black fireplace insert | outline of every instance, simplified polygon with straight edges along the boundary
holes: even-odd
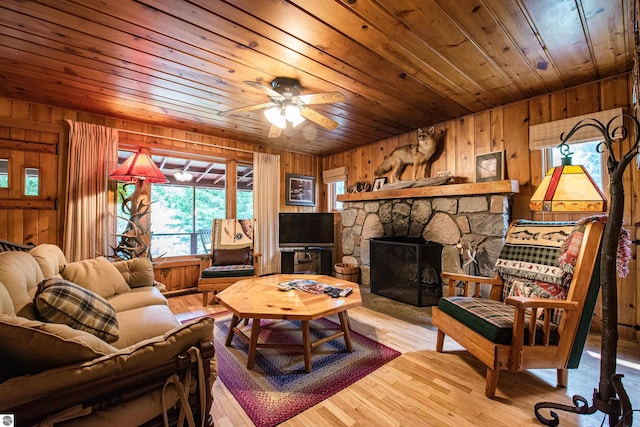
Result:
[[[428,306],[437,305],[442,293],[441,267],[442,245],[434,242],[429,242],[422,238],[404,237],[377,237],[370,240],[370,285],[372,293],[417,306]]]

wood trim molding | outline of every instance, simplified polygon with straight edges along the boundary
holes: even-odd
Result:
[[[57,154],[58,147],[58,143],[45,143],[29,141],[24,141],[9,139],[0,139],[0,149],[18,150],[34,152]]]
[[[519,192],[519,181],[515,180],[501,180],[503,181],[472,183],[450,184],[390,190],[370,191],[371,192],[342,194],[337,196],[337,200],[343,202],[375,200],[409,198],[418,198],[441,197],[472,195],[495,194],[511,194]]]
[[[22,199],[0,198],[0,209],[27,209],[50,210],[57,210],[57,199]]]

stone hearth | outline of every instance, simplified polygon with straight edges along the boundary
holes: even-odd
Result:
[[[442,270],[452,272],[470,272],[486,276],[493,276],[493,267],[501,249],[509,222],[509,194],[492,194],[452,196],[390,198],[371,200],[344,201],[344,208],[342,212],[342,244],[343,254],[357,262],[361,270],[361,283],[368,286],[370,282],[370,269],[369,240],[376,237],[393,236],[422,237],[426,240],[439,243],[444,246],[442,254]],[[466,266],[463,270],[463,264],[468,260],[467,251],[470,247],[476,254],[477,266]]]

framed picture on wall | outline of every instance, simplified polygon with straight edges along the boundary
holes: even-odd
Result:
[[[307,206],[315,206],[315,177],[286,173],[286,205]]]
[[[480,182],[499,181],[504,179],[504,151],[497,151],[483,154],[476,155],[476,182]]]

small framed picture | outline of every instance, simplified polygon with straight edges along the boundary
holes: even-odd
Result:
[[[499,181],[504,179],[504,151],[497,151],[484,154],[476,155],[476,182],[480,182]]]
[[[373,191],[378,191],[382,189],[383,185],[387,182],[387,178],[385,177],[380,177],[382,178],[377,178],[374,180],[373,187]]]
[[[315,206],[315,177],[286,173],[286,205],[307,206]]]

